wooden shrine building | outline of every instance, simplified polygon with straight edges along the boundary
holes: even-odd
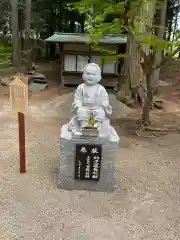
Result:
[[[118,81],[118,77],[120,73],[122,64],[123,64],[123,59],[118,61],[107,60],[102,64],[102,54],[100,51],[94,50],[90,47],[89,42],[89,38],[87,34],[77,33],[55,33],[44,41],[47,43],[55,43],[59,47],[60,59],[61,83],[64,87],[64,85],[77,85],[82,82],[81,75],[82,71],[84,67],[87,63],[92,62],[99,64],[101,66],[103,78],[100,83],[106,87],[111,87],[116,88]],[[108,50],[114,50],[117,54],[125,52],[126,38],[122,36],[105,36],[101,38],[99,47]]]

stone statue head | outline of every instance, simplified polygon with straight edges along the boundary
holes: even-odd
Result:
[[[99,83],[102,77],[101,74],[101,70],[99,66],[97,64],[93,63],[90,63],[85,66],[83,71],[82,78],[85,83],[89,85],[94,85],[98,83],[98,81]]]

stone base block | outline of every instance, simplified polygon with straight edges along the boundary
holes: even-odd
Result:
[[[98,138],[90,138],[86,139],[78,138],[70,140],[62,139],[61,137],[60,142],[60,167],[57,179],[57,186],[62,189],[69,190],[82,190],[95,191],[108,192],[112,192],[116,183],[116,155],[119,144],[116,142],[108,142]],[[102,154],[101,167],[100,178],[98,182],[94,181],[86,180],[74,180],[75,168],[75,154],[76,144],[102,144]]]

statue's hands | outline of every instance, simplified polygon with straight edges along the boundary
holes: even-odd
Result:
[[[112,113],[112,107],[108,104],[104,104],[104,107],[106,114],[111,115]]]
[[[109,106],[109,104],[105,103],[104,105],[103,103],[103,106],[106,110]]]
[[[80,106],[81,105],[76,102],[73,102],[72,106],[75,110],[79,109]]]

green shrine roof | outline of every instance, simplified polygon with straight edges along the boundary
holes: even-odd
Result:
[[[55,32],[52,36],[44,40],[47,42],[61,42],[65,43],[69,42],[74,43],[88,43],[89,41],[89,39],[88,34],[78,33],[61,33]],[[100,43],[111,44],[123,44],[127,42],[127,38],[123,36],[118,36],[106,35],[107,36],[103,36],[100,40]]]

